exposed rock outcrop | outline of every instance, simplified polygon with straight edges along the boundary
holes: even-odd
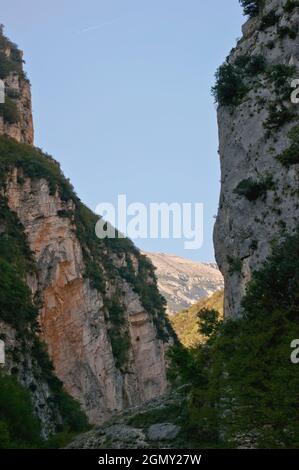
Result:
[[[96,428],[89,432],[78,436],[67,448],[74,449],[163,449],[192,448],[192,438],[184,433],[182,429],[183,416],[182,411],[186,398],[183,392],[178,392],[163,397],[152,400],[145,404],[126,411],[119,415],[114,416],[112,420],[108,422],[103,426]]]
[[[225,83],[224,72],[220,77],[221,92],[227,91],[220,101],[218,111],[221,170],[221,191],[219,211],[215,228],[214,238],[217,262],[225,278],[225,316],[235,317],[241,314],[241,301],[253,272],[259,268],[271,252],[273,244],[281,240],[298,226],[299,214],[298,190],[299,186],[298,131],[299,105],[291,102],[291,81],[299,77],[299,51],[298,46],[299,32],[299,10],[295,3],[284,0],[267,0],[256,4],[262,5],[259,14],[248,21],[243,28],[243,36],[231,52],[227,62],[228,66],[225,70],[236,82]],[[236,83],[233,98],[230,94],[233,84]]]

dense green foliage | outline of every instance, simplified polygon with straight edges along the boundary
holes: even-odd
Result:
[[[42,441],[40,435],[40,425],[38,421],[34,416],[30,395],[29,391],[19,384],[16,378],[6,375],[0,371],[0,449],[9,448],[13,448],[38,447],[42,445]]]
[[[241,181],[235,189],[234,193],[240,196],[243,196],[250,201],[255,201],[260,198],[265,199],[268,190],[274,189],[274,184],[273,180],[271,176],[267,176],[255,181],[251,177]]]
[[[291,362],[291,342],[299,336],[299,233],[274,248],[271,256],[260,270],[253,275],[242,304],[242,316],[238,319],[219,323],[213,313],[212,332],[206,344],[192,350],[174,349],[171,353],[173,364],[171,377],[190,384],[188,403],[188,415],[185,426],[197,439],[198,445],[234,447],[239,445],[259,447],[298,448],[299,442],[299,367]],[[211,331],[210,316],[208,327]]]
[[[289,147],[279,155],[278,154],[277,158],[283,165],[288,167],[295,164],[299,164],[299,126],[294,126],[291,130],[288,135],[289,138],[291,143]]]

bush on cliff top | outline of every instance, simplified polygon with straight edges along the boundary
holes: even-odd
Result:
[[[227,58],[225,63],[220,66],[215,74],[216,82],[212,90],[212,94],[214,97],[216,102],[223,106],[237,106],[243,99],[249,90],[248,79],[257,76],[257,75],[266,71],[266,59],[261,55],[255,55],[251,56],[244,54],[237,57],[234,63],[230,63]]]
[[[253,17],[258,15],[260,8],[263,4],[263,0],[239,0],[242,7],[243,7],[244,13],[246,15]]]
[[[215,99],[215,102],[221,105],[226,106],[231,105],[235,106],[239,104],[248,91],[248,89],[244,83],[242,76],[239,69],[235,66],[227,62],[220,66],[215,75],[216,79],[216,84],[212,89],[212,93]]]

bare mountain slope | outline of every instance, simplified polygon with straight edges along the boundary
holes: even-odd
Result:
[[[167,310],[169,314],[173,314],[189,307],[197,301],[223,288],[223,278],[216,265],[212,263],[208,264],[192,261],[178,256],[160,253],[146,253],[156,268],[156,272],[158,279],[158,284],[160,291],[167,301]]]

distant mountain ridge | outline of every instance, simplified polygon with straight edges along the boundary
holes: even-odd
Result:
[[[161,293],[165,298],[167,302],[167,311],[170,315],[176,313],[189,307],[199,300],[210,295],[219,290],[223,289],[223,278],[215,263],[204,263],[192,261],[178,256],[162,253],[145,253],[151,260],[156,269],[156,273],[158,280],[158,285]]]

